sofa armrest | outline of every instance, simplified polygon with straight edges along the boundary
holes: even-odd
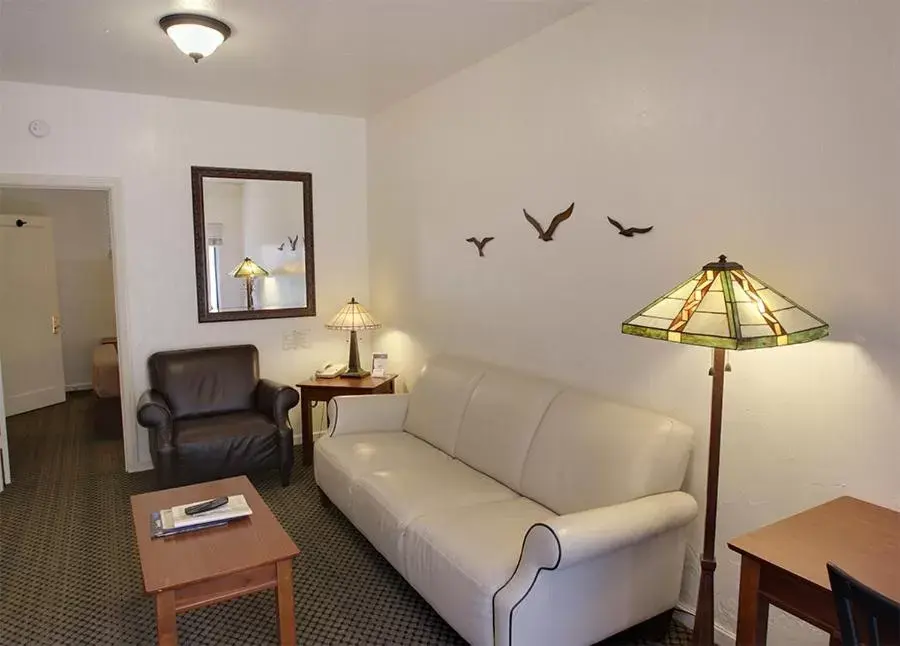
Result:
[[[654,495],[607,507],[558,516],[544,523],[537,524],[530,528],[523,544],[522,561],[553,569],[563,569],[666,532],[684,527],[696,517],[698,510],[697,502],[687,493],[679,491]]]
[[[164,396],[156,390],[147,390],[141,396],[137,404],[137,418],[139,423],[155,435],[157,451],[171,449],[173,445],[173,422],[171,410]]]
[[[258,384],[256,395],[256,406],[259,411],[273,420],[281,433],[292,433],[288,416],[289,411],[299,403],[299,395],[294,388],[266,379],[261,379]]]
[[[609,570],[619,570],[621,576],[640,569],[642,563],[647,562],[668,572],[654,570],[654,586],[675,582],[662,597],[670,596],[673,602],[677,597],[684,556],[684,537],[682,531],[697,515],[697,504],[691,496],[683,492],[668,492],[598,509],[557,516],[532,526],[525,535],[519,562],[510,578],[493,596],[494,641],[497,646],[511,646],[515,612],[538,585],[542,576],[552,577],[555,570],[585,568],[586,576],[602,578]],[[625,597],[625,606],[639,600]],[[526,639],[516,639],[527,644],[540,643]],[[630,610],[620,607],[619,614],[627,614]],[[645,590],[637,594],[654,597]],[[593,611],[581,608],[588,615]]]
[[[332,399],[328,404],[329,423],[328,434],[333,436],[351,433],[402,431],[406,417],[409,394],[381,394],[374,395],[339,396]]]

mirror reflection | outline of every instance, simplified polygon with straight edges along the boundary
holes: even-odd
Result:
[[[202,194],[202,242],[205,258],[202,281],[198,274],[198,298],[206,302],[200,313],[201,320],[236,320],[242,318],[266,318],[276,316],[301,316],[314,314],[311,269],[312,232],[306,230],[311,222],[310,182],[228,176],[221,176],[226,169],[205,169],[220,171],[219,176],[204,175],[198,178]],[[245,171],[259,174],[267,171]],[[302,172],[287,175],[309,175]]]

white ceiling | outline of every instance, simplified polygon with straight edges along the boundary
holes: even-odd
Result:
[[[590,3],[586,0],[0,0],[0,79],[162,95],[351,115],[368,115],[510,45]],[[191,10],[220,18],[233,27],[233,37],[208,59],[196,64],[178,51],[156,24],[163,14]]]

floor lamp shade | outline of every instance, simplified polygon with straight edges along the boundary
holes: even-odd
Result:
[[[697,273],[622,323],[622,333],[655,339],[714,348],[713,365],[709,373],[713,376],[704,538],[697,609],[694,625],[693,644],[697,646],[714,646],[714,586],[716,522],[723,393],[726,368],[726,350],[743,350],[784,346],[811,341],[827,336],[829,327],[827,323],[748,272],[739,264],[720,256],[718,261],[707,264]]]
[[[367,309],[357,302],[355,298],[351,298],[350,302],[346,303],[326,326],[327,329],[343,331],[350,331],[350,353],[348,363],[348,369],[343,375],[347,377],[365,377],[371,373],[361,369],[359,359],[357,332],[361,330],[372,330],[380,328],[381,324],[374,319]]]

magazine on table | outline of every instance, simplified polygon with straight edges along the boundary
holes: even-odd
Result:
[[[231,521],[251,515],[252,511],[243,495],[228,496],[228,503],[210,510],[190,515],[185,512],[186,508],[210,501],[206,500],[196,501],[151,513],[150,521],[151,537],[169,536],[181,533],[213,527],[223,526]]]

